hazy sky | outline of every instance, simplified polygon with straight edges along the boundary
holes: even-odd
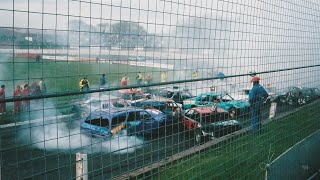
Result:
[[[220,16],[227,17],[233,12],[250,11],[250,7],[243,6],[243,4],[252,4],[257,0],[232,0],[237,3],[233,3],[217,0],[82,0],[81,2],[78,0],[0,0],[0,17],[0,26],[11,27],[23,27],[53,29],[67,30],[68,19],[67,15],[71,15],[69,20],[80,19],[88,23],[95,25],[99,23],[113,23],[120,20],[125,20],[139,22],[143,26],[148,29],[148,32],[155,32],[159,33],[171,31],[177,23],[185,20],[190,16],[213,18]],[[233,16],[238,16],[238,14],[233,14]],[[13,14],[13,9],[15,10]]]

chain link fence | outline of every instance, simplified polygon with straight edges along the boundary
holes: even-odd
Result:
[[[320,4],[316,1],[215,0],[127,0],[1,0],[0,5],[0,158],[1,179],[228,179],[261,179],[267,177],[266,172],[276,158],[300,141],[319,130],[318,114],[320,91],[319,30]],[[313,177],[320,167],[306,163],[295,162],[295,168],[303,171],[301,178]]]

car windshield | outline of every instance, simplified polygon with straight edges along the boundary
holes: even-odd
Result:
[[[191,119],[196,121],[200,121],[200,114],[197,112],[191,109],[192,110],[190,110],[186,112],[186,116]]]
[[[161,92],[160,92],[159,96],[167,98],[172,98],[172,97],[174,93],[174,92],[169,91],[165,90]]]
[[[210,101],[210,95],[202,94],[204,95],[201,95],[197,97],[197,101],[207,102]]]
[[[89,115],[88,117],[85,121],[86,123],[97,126],[102,127],[107,127],[109,126],[109,122],[108,117],[107,119],[104,115],[105,113],[100,111],[96,111],[98,112],[95,112]]]
[[[231,96],[226,94],[227,95],[222,95],[221,98],[222,101],[225,102],[229,101],[234,100]]]
[[[181,94],[181,98],[184,100],[185,99],[193,98],[192,97],[191,93],[187,92],[182,92]]]

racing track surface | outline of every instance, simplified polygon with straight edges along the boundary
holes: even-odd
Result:
[[[113,139],[107,146],[101,145],[105,140],[98,138],[84,137],[91,140],[90,142],[75,148],[73,144],[82,140],[78,133],[74,137],[67,134],[55,135],[61,133],[55,131],[51,132],[46,129],[40,131],[42,135],[54,135],[47,138],[45,143],[31,141],[25,137],[30,137],[33,130],[30,125],[26,125],[18,127],[13,127],[2,129],[0,133],[1,138],[0,145],[2,153],[2,164],[1,173],[3,179],[19,179],[23,178],[44,179],[69,179],[75,176],[75,154],[78,152],[88,152],[88,165],[89,179],[108,179],[161,160],[196,145],[193,135],[179,124],[178,126],[168,127],[165,132],[160,133],[159,136],[132,138],[123,140],[122,137]],[[64,118],[51,123],[49,127],[55,129],[61,126],[58,124],[66,124],[69,129],[73,129],[79,127],[79,121],[68,118]],[[52,148],[52,144],[46,143],[49,141],[57,142],[57,137],[66,139],[67,143],[59,141],[59,145],[67,147],[59,148]],[[288,110],[293,108],[286,106],[279,106],[277,109],[277,114],[284,112],[288,112]],[[244,127],[249,126],[248,116],[240,120]],[[117,143],[126,144],[120,147],[115,148],[107,147]],[[268,115],[268,107],[264,111],[264,120]],[[39,123],[31,126],[43,127],[43,123]],[[136,140],[141,143],[131,143]]]

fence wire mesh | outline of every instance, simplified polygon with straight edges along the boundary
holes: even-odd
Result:
[[[1,0],[0,5],[0,131],[0,179],[222,179],[272,179],[265,174],[275,159],[297,143],[319,130],[318,114],[320,92],[319,45],[320,5],[318,1],[296,0],[287,1],[267,0],[66,0]],[[317,165],[304,162],[296,178],[309,178],[320,169]],[[278,167],[287,178],[293,174]],[[300,163],[285,162],[287,166]]]

